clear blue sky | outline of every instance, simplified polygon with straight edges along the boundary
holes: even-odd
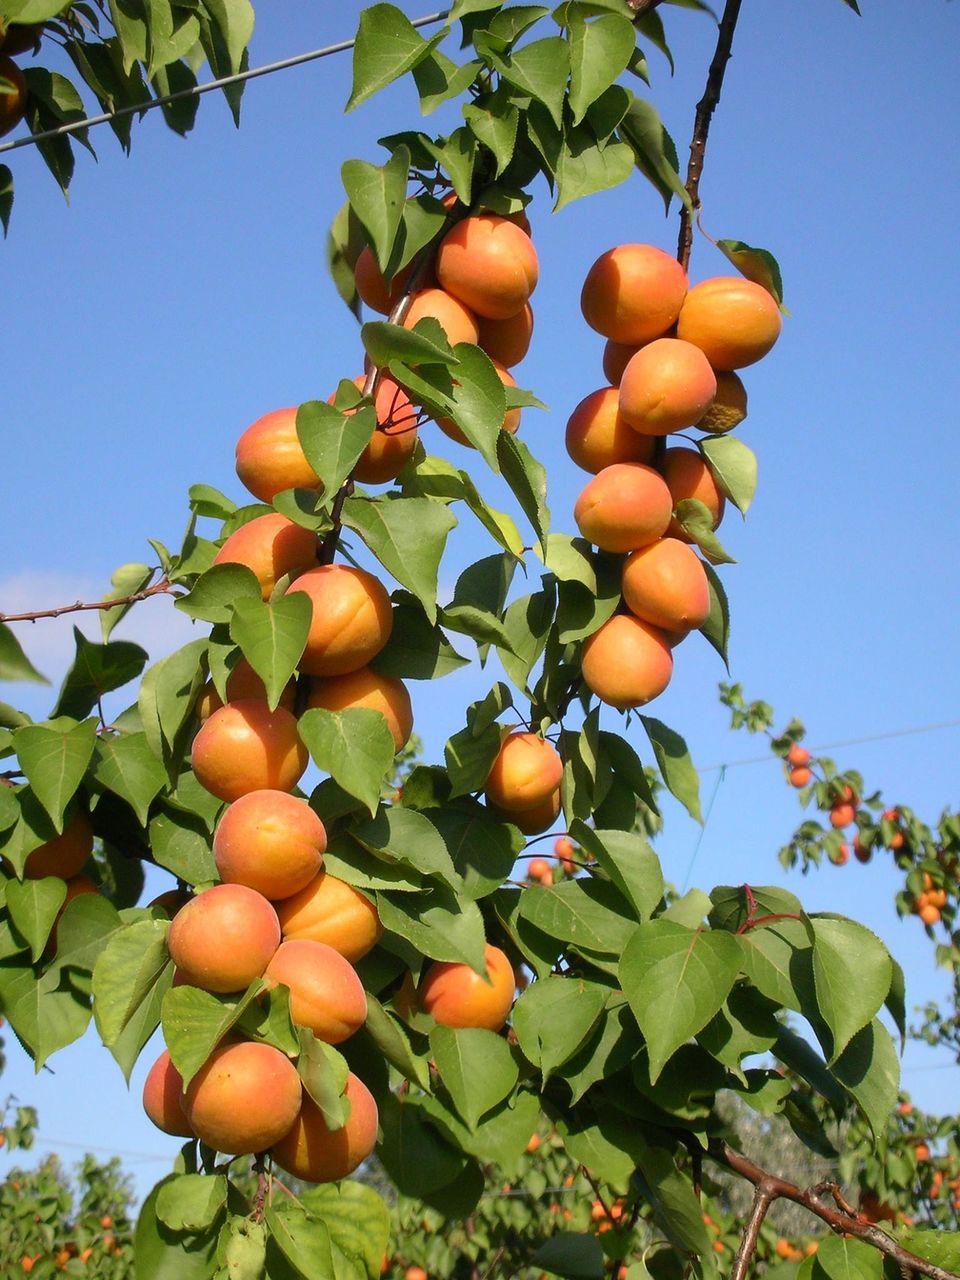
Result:
[[[706,230],[770,248],[780,259],[791,317],[772,356],[746,373],[751,415],[739,433],[760,455],[760,492],[745,524],[730,512],[720,532],[738,563],[722,571],[732,603],[731,675],[781,713],[805,719],[813,746],[953,720],[958,716],[957,431],[960,265],[951,223],[959,196],[956,163],[960,4],[864,0],[861,20],[837,0],[746,3],[711,138],[701,193]],[[118,563],[149,558],[148,536],[176,545],[185,522],[187,486],[202,480],[243,499],[232,465],[236,436],[266,410],[324,396],[362,364],[357,328],[325,275],[325,231],[342,198],[338,168],[347,157],[377,158],[376,137],[419,121],[413,87],[398,86],[344,119],[351,67],[347,54],[252,82],[237,132],[221,99],[203,100],[194,134],[180,141],[152,114],[134,128],[133,155],[125,159],[107,129],[92,134],[100,164],[80,153],[69,208],[30,148],[12,155],[17,197],[10,237],[0,248],[5,306],[0,612],[99,597]],[[595,256],[618,241],[650,241],[672,251],[677,231],[650,187],[641,179],[551,216],[546,188],[538,187],[532,215],[541,268],[534,347],[518,376],[552,407],[548,414],[527,413],[522,433],[548,464],[555,528],[572,531],[572,504],[585,478],[562,454],[563,425],[576,402],[601,384],[601,339],[579,321],[579,283]],[[57,1056],[38,1078],[10,1035],[0,1088],[41,1109],[40,1151],[130,1153],[143,1189],[164,1173],[177,1147],[143,1119],[138,1098],[148,1052],[128,1096],[118,1069],[91,1038]],[[669,877],[699,885],[780,879],[775,854],[800,816],[773,760],[729,769],[716,791],[704,836],[672,806],[659,850]],[[877,861],[790,880],[809,908],[847,911],[878,930],[907,969],[911,1006],[941,990],[920,924],[894,917],[894,871]],[[956,802],[957,727],[832,751],[833,756],[929,819]],[[651,711],[684,733],[701,767],[763,755],[763,743],[732,735],[714,689],[725,672],[712,650],[695,635],[678,652],[675,680]],[[652,97],[684,154],[715,34],[702,15],[666,9],[678,74],[651,50]],[[360,4],[261,6],[251,61],[260,64],[351,36]],[[433,760],[488,676],[476,672],[413,688],[418,730]],[[903,1083],[924,1107],[954,1108],[957,1072],[947,1057],[909,1046]],[[190,637],[190,625],[159,599],[143,605],[125,631],[157,655]],[[18,629],[36,664],[57,681],[72,652],[70,624],[43,622]],[[449,590],[463,564],[491,550],[472,533],[454,540],[442,580]],[[691,270],[695,279],[728,271],[720,253],[698,237]],[[42,716],[49,704],[26,686],[0,686],[0,696]],[[709,802],[719,774],[706,771],[702,791]],[[431,447],[452,458],[457,447],[439,436]]]

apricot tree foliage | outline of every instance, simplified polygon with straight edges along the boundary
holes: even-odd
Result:
[[[648,714],[617,721],[581,680],[582,648],[620,609],[622,556],[550,527],[545,466],[503,426],[508,411],[539,402],[501,377],[480,341],[455,341],[434,318],[403,324],[440,239],[470,213],[520,217],[541,177],[558,207],[637,177],[681,210],[679,262],[686,269],[706,140],[740,6],[727,0],[684,182],[674,146],[652,103],[637,94],[648,47],[668,47],[662,6],[651,0],[569,0],[555,8],[457,0],[439,31],[424,37],[395,5],[377,4],[360,15],[349,109],[401,77],[412,76],[424,117],[446,102],[461,102],[463,122],[443,137],[412,127],[380,139],[388,159],[344,162],[346,202],[331,231],[331,270],[347,302],[357,307],[355,266],[364,248],[388,282],[411,268],[387,316],[359,330],[371,373],[296,412],[296,437],[317,483],[296,484],[243,507],[204,483],[191,488],[188,532],[178,547],[154,539],[152,562],[123,564],[101,609],[102,642],[76,635],[77,656],[44,722],[4,705],[0,744],[8,765],[1,800],[0,1000],[13,1032],[39,1065],[94,1024],[125,1076],[159,1026],[186,1093],[225,1037],[270,1046],[292,1063],[327,1136],[349,1127],[348,1072],[365,1082],[379,1109],[378,1156],[399,1190],[451,1220],[468,1217],[489,1178],[517,1165],[543,1115],[601,1203],[627,1206],[628,1230],[649,1223],[652,1272],[715,1274],[719,1257],[698,1196],[710,1165],[733,1172],[757,1188],[734,1268],[745,1274],[772,1198],[792,1195],[788,1181],[758,1167],[720,1113],[724,1097],[785,1120],[809,1141],[821,1141],[825,1116],[855,1113],[878,1140],[898,1097],[897,1047],[880,1013],[904,1032],[902,974],[882,943],[853,919],[806,913],[795,896],[773,887],[723,886],[673,897],[645,833],[658,810],[646,767],[698,818],[698,782],[680,733]],[[324,776],[308,797],[328,836],[324,867],[374,905],[384,934],[357,965],[368,999],[365,1026],[334,1048],[293,1017],[286,986],[223,994],[174,980],[165,908],[140,905],[146,861],[201,891],[220,878],[212,844],[223,801],[190,767],[202,696],[229,700],[228,680],[242,657],[262,683],[261,706],[296,721],[300,744]],[[377,1276],[388,1241],[388,1212],[374,1192],[352,1181],[322,1185],[292,1197],[260,1151],[253,1199],[218,1152],[191,1138],[142,1209],[135,1239],[137,1276]],[[270,512],[313,534],[320,566],[357,557],[391,583],[390,637],[371,660],[377,674],[397,681],[438,679],[470,661],[496,658],[501,671],[446,745],[444,764],[417,766],[394,793],[395,740],[382,715],[363,707],[308,707],[302,668],[315,614],[290,572],[267,591],[249,565],[217,559],[223,541]],[[13,25],[43,21],[106,108],[189,83],[198,55],[218,71],[241,67],[252,11],[238,2],[69,5],[3,0],[0,15]],[[547,888],[513,879],[527,823],[480,800],[511,720],[554,742],[562,763],[562,823],[582,852],[582,870]],[[424,972],[442,962],[483,974],[491,942],[529,979],[504,1030],[439,1024],[410,997]],[[419,426],[441,418],[475,448],[469,468],[438,454],[427,429],[388,492],[361,488],[357,466],[379,430],[374,397],[388,375],[416,407]],[[885,1256],[933,1277],[948,1274],[853,1214],[838,1188],[832,1205],[823,1190],[805,1193],[804,1205],[847,1240],[815,1264],[832,1275],[881,1272]],[[165,594],[210,632],[150,666],[141,647],[112,637],[120,618],[150,594]],[[553,1232],[530,1262],[561,1275],[598,1275],[632,1251],[620,1228],[605,1240],[573,1229]],[[736,438],[708,430],[697,446],[717,489],[745,513],[755,486],[755,459]],[[28,82],[34,131],[78,115],[81,100],[66,77],[32,66]],[[460,569],[451,599],[438,598],[448,536],[462,514],[491,538],[489,554]],[[687,496],[673,514],[710,565],[727,559],[706,504]],[[735,268],[780,299],[779,271],[770,253],[728,240],[719,245]],[[40,680],[7,616],[0,624],[0,675]],[[712,568],[704,635],[725,656],[729,606]],[[495,510],[483,496],[485,469],[503,478],[517,510]],[[136,701],[107,722],[101,699],[137,680]],[[42,143],[61,183],[70,175],[62,137]],[[91,877],[80,883],[89,832],[96,841]],[[815,1044],[788,1025],[790,1013],[807,1020]],[[299,670],[293,713],[278,705]],[[55,873],[65,845],[81,864]]]

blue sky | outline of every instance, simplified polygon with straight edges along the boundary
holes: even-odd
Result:
[[[960,265],[950,221],[959,196],[955,152],[960,5],[934,0],[911,6],[865,0],[860,20],[838,0],[772,0],[745,7],[711,137],[701,192],[706,230],[772,249],[780,260],[791,317],[773,354],[746,373],[751,415],[737,433],[759,453],[760,491],[745,523],[729,510],[720,533],[738,563],[723,570],[732,608],[731,673],[753,695],[807,721],[812,745],[876,737],[829,753],[929,820],[956,803],[957,726],[902,738],[879,735],[957,719],[956,487]],[[29,147],[8,156],[18,189],[10,236],[0,248],[5,305],[0,612],[98,598],[117,564],[150,556],[148,536],[176,545],[186,519],[186,488],[202,480],[243,499],[232,465],[236,436],[266,410],[328,395],[339,379],[359,373],[362,355],[355,324],[325,275],[325,229],[343,197],[338,172],[345,158],[378,159],[376,137],[419,122],[413,87],[397,86],[344,119],[350,57],[342,55],[252,82],[237,132],[221,99],[204,100],[193,135],[179,140],[152,114],[136,127],[129,159],[104,128],[92,135],[100,163],[80,153],[69,208]],[[585,479],[559,447],[568,413],[601,383],[601,341],[579,318],[579,285],[592,260],[618,241],[649,241],[672,251],[677,227],[641,177],[553,216],[545,187],[537,187],[531,217],[541,265],[534,347],[517,376],[551,407],[525,416],[523,437],[548,464],[555,528],[572,531],[572,505]],[[38,1078],[10,1036],[1,1090],[41,1109],[40,1152],[128,1151],[144,1188],[163,1173],[177,1148],[141,1116],[139,1096],[147,1054],[128,1097],[119,1070],[91,1038],[56,1057]],[[659,851],[669,878],[700,885],[780,879],[775,853],[799,819],[795,798],[772,760],[702,775],[710,816],[703,834],[672,806]],[[876,861],[789,879],[808,907],[852,913],[878,931],[907,969],[911,1006],[942,990],[920,924],[893,914],[894,870]],[[714,652],[696,635],[678,650],[675,680],[650,710],[686,735],[695,761],[706,767],[763,755],[763,743],[731,734],[714,690],[725,673]],[[702,15],[666,11],[678,72],[651,50],[652,98],[684,155],[715,33]],[[264,63],[351,36],[360,4],[262,6],[251,61]],[[462,708],[494,678],[474,671],[413,688],[416,726],[431,760],[462,723]],[[946,1055],[908,1046],[903,1080],[921,1106],[952,1108],[957,1076]],[[124,631],[158,656],[193,633],[162,598],[142,605]],[[17,630],[37,665],[56,681],[70,659],[70,624],[43,622]],[[493,549],[465,526],[441,575],[448,591],[463,565]],[[691,276],[726,274],[725,259],[698,236]],[[3,685],[0,696],[44,715],[44,693]],[[439,435],[427,445],[462,462],[465,454]],[[477,469],[480,481],[500,505],[509,504]]]

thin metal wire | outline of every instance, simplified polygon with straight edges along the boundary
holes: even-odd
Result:
[[[897,730],[887,731],[875,734],[818,744],[811,744],[811,749],[815,755],[821,751],[872,743],[896,738],[916,735],[960,727],[960,719],[956,719]],[[700,774],[721,770],[765,763],[777,763],[777,756],[771,752],[767,754],[699,767]]]
[[[214,80],[141,103],[64,124],[42,132],[0,144],[0,154],[115,120],[204,94],[211,91],[303,64],[350,49],[356,44],[355,38]],[[412,27],[426,26],[446,19],[450,12],[446,10],[411,20]]]

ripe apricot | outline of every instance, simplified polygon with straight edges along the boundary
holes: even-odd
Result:
[[[217,565],[231,563],[244,565],[254,573],[260,584],[263,599],[268,600],[283,575],[301,573],[317,564],[317,536],[312,530],[301,527],[279,513],[270,513],[254,518],[233,532],[216,553],[213,563]]]
[[[258,892],[242,884],[220,884],[206,890],[190,900],[174,917],[168,935],[168,949],[175,964],[189,984],[214,993],[230,993],[244,990],[253,980],[261,976],[281,942],[280,924],[274,906]]]
[[[941,910],[930,902],[926,902],[919,908],[918,915],[925,925],[932,926],[940,922],[941,916]]]
[[[475,447],[453,420],[448,418],[437,418],[437,424],[446,435],[459,443],[471,448]],[[515,434],[519,427],[521,416],[521,409],[518,407],[507,410],[501,425],[501,430],[509,434]],[[499,377],[506,387],[517,387],[516,381],[506,368],[497,362],[493,360],[494,367]]]
[[[0,79],[7,81],[11,87],[9,91],[0,92],[0,138],[12,131],[25,115],[28,92],[26,81],[22,71],[7,53],[0,53]]]
[[[275,1163],[292,1175],[305,1181],[317,1183],[340,1180],[354,1171],[372,1152],[376,1144],[379,1119],[376,1103],[368,1087],[351,1071],[347,1079],[345,1095],[350,1104],[350,1113],[343,1128],[333,1131],[329,1130],[319,1109],[305,1091],[299,1112],[292,1126],[284,1136],[274,1143],[271,1154]]]
[[[393,617],[389,596],[380,581],[367,571],[342,564],[326,564],[310,570],[293,581],[289,592],[305,592],[312,602],[312,618],[306,647],[300,662],[300,670],[310,675],[335,676],[355,671],[369,663],[387,643],[392,629]]]
[[[227,701],[233,702],[248,698],[267,700],[267,691],[264,682],[245,658],[240,658],[227,677],[226,684]],[[201,722],[205,721],[213,712],[224,705],[212,681],[208,681],[203,687],[194,706],[194,713]],[[292,678],[282,691],[279,704],[292,712],[296,701],[296,682]]]
[[[516,315],[500,320],[478,317],[478,336],[477,343],[494,361],[507,368],[511,368],[520,363],[528,353],[534,329],[534,316],[530,304],[526,303]]]
[[[795,767],[799,767],[808,765],[811,757],[809,750],[797,743],[792,743],[788,751],[786,757],[788,763]]]
[[[491,805],[491,810],[498,817],[516,826],[523,834],[530,835],[541,834],[550,828],[558,817],[561,805],[561,793],[558,786],[549,796],[529,808],[507,810]]]
[[[221,881],[245,885],[271,900],[287,898],[305,887],[319,872],[327,842],[324,824],[307,802],[288,793],[272,789],[250,791],[232,803],[223,814],[214,833],[213,851]]]
[[[370,951],[382,935],[383,929],[374,903],[352,886],[322,869],[317,876],[301,891],[277,903],[276,908],[284,938],[310,940],[327,944],[353,964]]]
[[[150,1069],[144,1083],[142,1100],[144,1109],[149,1119],[162,1131],[173,1136],[191,1137],[195,1136],[184,1111],[183,1082],[179,1072],[174,1067],[168,1050],[164,1049]]]
[[[531,1154],[537,1151],[541,1144],[541,1139],[538,1133],[534,1132],[531,1136],[525,1149],[526,1153]]]
[[[686,295],[677,320],[677,337],[692,343],[703,351],[712,366],[718,370],[733,370],[753,364],[767,354],[776,342],[782,327],[781,313],[772,295],[763,287],[742,277],[713,277],[692,287]]]
[[[725,509],[725,499],[707,463],[698,450],[678,446],[665,449],[658,466],[670,493],[674,509],[682,501],[691,499],[701,502],[709,510],[714,530],[720,525]],[[672,519],[668,531],[671,537],[679,538],[685,542],[692,542],[690,536],[685,533],[676,519]]]
[[[286,407],[269,412],[257,419],[240,437],[236,446],[236,473],[248,491],[263,502],[270,503],[278,492],[291,488],[320,489],[322,482],[307,460],[296,431],[297,407]]]
[[[375,709],[383,716],[394,739],[396,750],[400,750],[409,739],[413,726],[412,704],[408,690],[400,679],[380,674],[366,665],[346,674],[312,681],[307,703],[308,708],[322,708],[333,711],[357,708]]]
[[[625,462],[612,464],[602,470],[590,480],[581,492],[574,507],[574,517],[582,535],[602,549],[614,552],[632,551],[655,541],[665,533],[672,517],[672,499],[666,484],[657,471],[644,464]]]
[[[456,962],[436,962],[428,968],[420,983],[419,996],[421,1008],[440,1024],[456,1028],[474,1027],[499,1031],[506,1021],[512,1005],[516,986],[515,976],[509,960],[503,951],[489,943],[485,947],[485,961],[488,977],[481,977],[468,964]]]
[[[686,543],[674,538],[666,537],[631,553],[624,564],[622,579],[623,599],[633,614],[656,627],[672,633],[686,633],[703,625],[710,613],[710,591],[702,561]]]
[[[62,832],[31,851],[26,858],[23,874],[26,879],[39,879],[48,876],[56,876],[67,880],[77,875],[86,864],[92,852],[94,837],[89,818],[84,812],[78,811],[70,821],[65,824]]]
[[[698,429],[713,434],[724,434],[736,427],[747,415],[747,393],[743,383],[735,372],[719,369],[716,373],[717,390],[714,399],[701,419],[695,424]]]
[[[619,385],[619,408],[624,419],[634,430],[646,435],[661,436],[693,426],[699,421],[716,395],[716,377],[705,355],[695,346],[678,338],[664,337],[650,342],[640,348],[627,364]]]
[[[673,670],[673,659],[670,647],[660,630],[629,614],[618,614],[611,618],[585,641],[582,653],[582,675],[587,685],[602,702],[622,710],[644,705],[662,693],[669,683]]]
[[[836,865],[845,865],[849,860],[849,847],[845,842],[840,844],[835,854],[831,857],[831,861]]]
[[[408,264],[395,275],[388,286],[372,251],[369,246],[365,246],[359,254],[354,267],[354,276],[357,292],[363,302],[374,311],[388,316],[403,295],[412,270],[412,264]]]
[[[538,283],[538,259],[531,238],[512,221],[494,214],[485,213],[466,217],[457,222],[442,239],[436,253],[435,270],[439,284],[479,316],[495,320],[508,319],[522,310]]]
[[[302,1100],[302,1090],[297,1070],[285,1054],[269,1044],[242,1041],[219,1045],[193,1078],[186,1090],[184,1110],[196,1135],[211,1148],[227,1154],[247,1154],[267,1150],[288,1132],[296,1120]]]
[[[928,1145],[924,1142],[919,1142],[914,1147],[914,1155],[918,1162],[929,1159],[930,1153]]]
[[[790,784],[799,790],[810,782],[812,775],[811,770],[803,765],[790,770],[788,777]]]
[[[355,479],[365,484],[379,484],[394,480],[414,453],[418,437],[416,413],[405,391],[389,376],[383,375],[379,383],[374,398],[377,427],[356,463],[352,474]],[[365,380],[362,375],[354,379],[355,386],[362,390]]]
[[[846,802],[838,801],[830,808],[829,820],[832,826],[838,829],[849,825],[854,821],[856,812],[853,805]]]
[[[581,293],[581,310],[588,325],[608,338],[620,343],[638,345],[664,335],[676,322],[687,288],[687,274],[677,261],[655,246],[644,244],[624,244],[609,250],[600,256],[588,271]]]
[[[560,784],[563,774],[563,762],[555,747],[534,733],[517,731],[506,736],[488,774],[485,786],[485,795],[489,802],[507,812],[529,810],[546,800]]]
[[[284,791],[292,790],[305,772],[309,757],[306,748],[299,738],[296,717],[282,705],[271,711],[266,701],[242,699],[226,704],[211,714],[195,736],[192,749],[192,768],[198,780],[209,792],[230,803],[250,791],[269,788]]]
[[[869,844],[863,844],[859,832],[853,836],[853,852],[858,861],[862,863],[868,863],[872,856],[872,849]]]
[[[594,474],[613,464],[625,462],[652,463],[656,450],[656,442],[653,437],[641,435],[628,425],[620,413],[617,388],[610,386],[593,391],[577,405],[567,422],[565,442],[568,454],[578,466]]]
[[[616,342],[609,338],[605,344],[602,359],[602,366],[603,372],[609,383],[614,387],[619,387],[626,365],[639,348],[638,344]]]
[[[410,329],[421,319],[431,316],[439,322],[451,347],[461,342],[477,343],[479,335],[478,317],[468,307],[443,289],[435,288],[425,288],[413,294],[411,304],[403,320],[403,327]]]
[[[404,1275],[404,1280],[428,1280],[428,1273],[422,1267],[416,1266],[411,1266],[406,1268]]]
[[[549,864],[544,858],[533,858],[528,866],[528,876],[532,879],[539,880],[547,884],[552,884],[552,872]]]
[[[271,987],[281,983],[290,988],[290,1010],[293,1023],[309,1027],[320,1040],[330,1044],[338,1044],[350,1037],[366,1021],[367,1011],[366,993],[352,965],[338,951],[324,943],[303,939],[289,939],[281,942],[264,971],[264,978]]]

